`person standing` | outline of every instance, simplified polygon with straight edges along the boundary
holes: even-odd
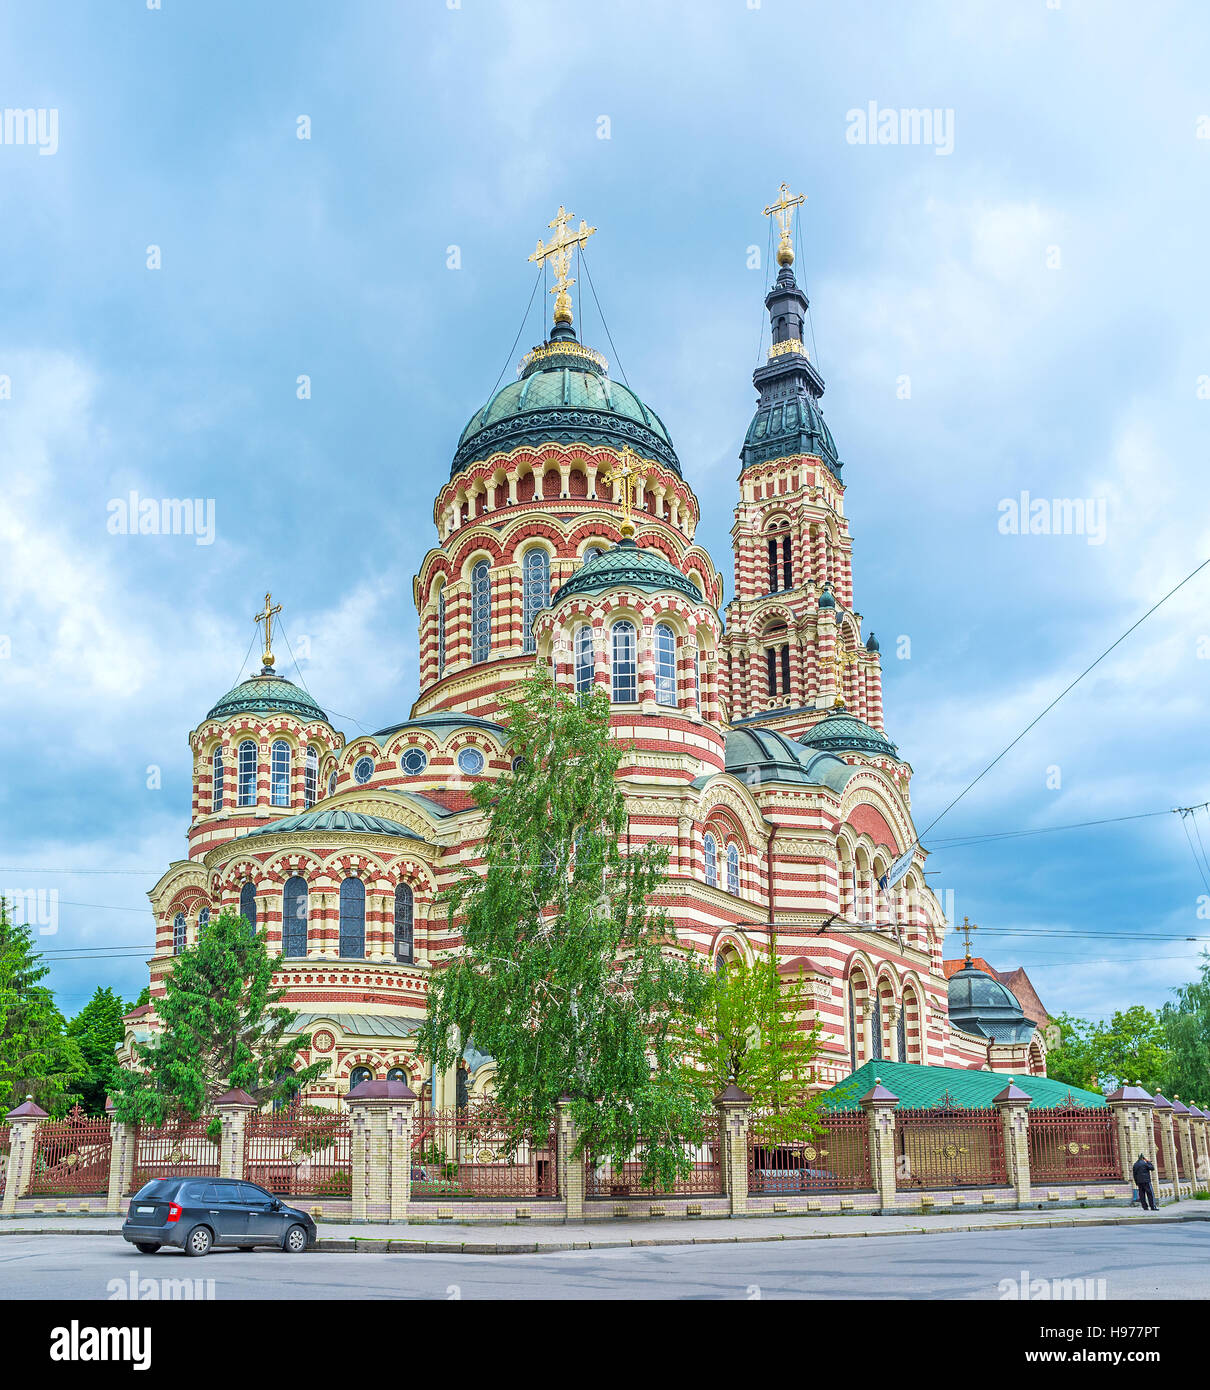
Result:
[[[1157,1210],[1156,1198],[1152,1185],[1151,1175],[1154,1171],[1154,1165],[1141,1153],[1132,1168],[1132,1174],[1135,1185],[1138,1189],[1141,1206],[1145,1210]]]

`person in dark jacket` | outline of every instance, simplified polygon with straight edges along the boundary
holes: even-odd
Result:
[[[1151,1175],[1154,1171],[1154,1165],[1141,1153],[1133,1165],[1132,1174],[1134,1182],[1139,1192],[1140,1203],[1143,1209],[1157,1210],[1157,1205],[1155,1196],[1152,1186]]]

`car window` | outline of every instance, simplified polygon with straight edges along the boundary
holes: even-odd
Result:
[[[208,1196],[209,1190],[214,1184],[207,1184],[192,1182],[183,1185],[177,1195],[180,1202],[187,1203],[201,1203],[212,1199]]]
[[[213,1184],[216,1201],[227,1203],[243,1203],[245,1199],[241,1190],[241,1184],[233,1182],[220,1182]]]
[[[241,1199],[252,1204],[262,1205],[273,1200],[272,1196],[265,1190],[253,1184],[244,1182],[240,1184]]]
[[[134,1194],[137,1199],[153,1199],[166,1196],[175,1188],[175,1182],[163,1179],[156,1179],[148,1182]]]

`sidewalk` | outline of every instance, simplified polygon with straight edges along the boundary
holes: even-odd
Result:
[[[321,1222],[318,1249],[323,1252],[474,1254],[525,1254],[575,1250],[761,1242],[983,1231],[1037,1227],[1105,1226],[1147,1222],[1154,1224],[1210,1220],[1210,1202],[1183,1200],[1168,1204],[1152,1215],[1133,1207],[989,1213],[976,1219],[973,1214],[852,1215],[722,1219],[616,1221],[573,1224],[476,1226]],[[36,1234],[120,1236],[121,1220],[117,1216],[65,1216],[20,1214],[0,1220],[0,1235]]]

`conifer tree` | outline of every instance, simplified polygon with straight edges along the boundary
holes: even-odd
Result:
[[[115,1053],[124,1038],[123,1016],[127,1006],[111,988],[98,986],[90,1000],[67,1024],[66,1033],[78,1043],[87,1071],[80,1087],[82,1109],[95,1116],[104,1114],[110,1080],[117,1067]]]

